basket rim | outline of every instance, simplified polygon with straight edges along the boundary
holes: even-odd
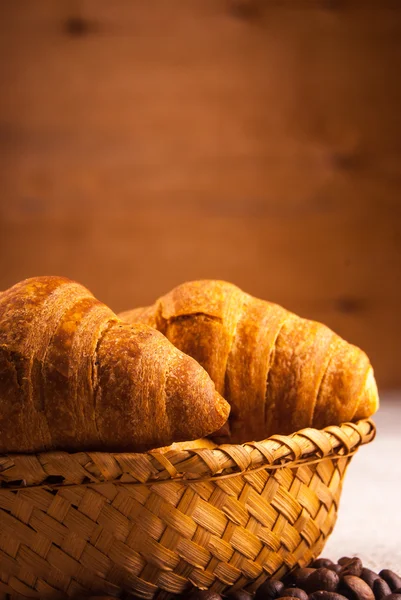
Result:
[[[377,429],[372,419],[365,419],[354,423],[350,422],[326,427],[320,430],[311,428],[302,429],[290,435],[273,435],[263,441],[240,444],[225,444],[210,448],[187,448],[181,443],[179,448],[161,448],[142,453],[78,452],[73,453],[56,451],[33,454],[12,454],[0,455],[0,490],[21,489],[32,487],[63,487],[69,485],[86,485],[114,483],[124,485],[139,484],[151,485],[162,482],[178,482],[195,483],[201,481],[242,474],[261,469],[294,468],[328,459],[337,460],[354,454],[360,446],[373,441]]]

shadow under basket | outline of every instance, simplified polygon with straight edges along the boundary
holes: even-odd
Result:
[[[83,452],[76,453],[52,452],[33,455],[0,455],[0,599],[39,598],[80,598],[103,595],[118,597],[167,598],[184,592],[195,586],[220,593],[241,588],[254,592],[268,577],[281,577],[294,568],[305,566],[319,555],[335,524],[344,474],[352,456],[360,445],[370,442],[376,433],[371,419],[318,430],[308,428],[289,436],[276,435],[260,442],[204,448],[179,444],[167,450],[156,450],[141,454],[127,453]]]

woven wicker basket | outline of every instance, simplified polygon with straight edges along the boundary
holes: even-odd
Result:
[[[0,455],[0,598],[80,598],[101,594],[120,597],[127,592],[146,599],[171,597],[193,586],[218,592],[245,587],[252,591],[272,575],[280,577],[296,566],[304,566],[318,556],[335,523],[343,479],[349,461],[359,446],[372,440],[375,433],[373,421],[365,420],[354,424],[348,423],[323,430],[305,429],[290,436],[274,436],[262,442],[202,448],[180,444],[165,451],[154,451],[143,454],[75,453],[53,452],[34,455]]]

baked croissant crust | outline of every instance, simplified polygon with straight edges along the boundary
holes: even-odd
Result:
[[[62,277],[37,277],[20,282],[0,295],[0,453],[15,452],[34,452],[59,449],[72,451],[81,450],[139,451],[180,441],[204,437],[223,425],[228,416],[229,406],[216,391],[213,383],[203,368],[193,359],[181,352],[158,331],[140,323],[130,325],[122,321],[106,306],[100,302],[82,285]]]
[[[378,409],[378,394],[372,367],[366,354],[355,346],[346,342],[323,324],[302,318],[273,303],[255,298],[229,283],[222,281],[205,280],[185,283],[158,299],[152,306],[124,312],[119,315],[126,323],[144,323],[159,330],[179,349],[199,362],[206,370],[214,382],[218,391],[232,406],[229,421],[231,432],[230,441],[236,443],[263,439],[273,434],[287,434],[309,426],[318,428],[371,416]]]

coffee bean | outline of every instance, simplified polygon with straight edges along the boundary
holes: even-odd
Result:
[[[292,580],[296,585],[298,587],[304,587],[306,581],[309,576],[317,570],[313,568],[297,568],[292,574]]]
[[[343,556],[337,563],[333,563],[330,559],[318,558],[308,567],[298,568],[288,574],[281,580],[273,579],[267,580],[259,587],[254,596],[245,590],[238,590],[231,593],[227,590],[227,600],[401,600],[401,577],[392,570],[384,569],[378,574],[368,568],[364,568],[360,558]],[[199,590],[195,589],[189,594],[180,595],[176,600],[224,600],[220,594],[207,590]],[[109,600],[106,596],[103,600]]]
[[[319,591],[315,592],[309,596],[309,600],[348,600],[346,597],[338,593],[326,591]]]
[[[280,595],[280,598],[284,597],[288,597],[297,598],[300,600],[308,600],[308,594],[302,589],[295,587],[293,588],[288,588],[284,589]]]
[[[345,575],[342,579],[341,588],[342,592],[348,597],[352,600],[375,600],[375,598],[372,590],[366,582],[362,579],[358,577],[351,575]]]
[[[379,578],[379,575],[371,570],[367,568],[363,568],[361,573],[361,577],[373,590],[374,581]]]
[[[319,558],[314,561],[311,566],[314,568],[321,568],[325,567],[326,568],[330,568],[331,564],[332,566],[334,562],[327,558]]]
[[[192,600],[222,600],[221,596],[215,592],[208,590],[195,590],[195,591],[191,593],[190,598]]]
[[[339,576],[333,571],[327,568],[318,569],[308,577],[305,583],[305,590],[310,594],[317,591],[326,591],[335,592],[337,588],[339,581]]]
[[[351,557],[349,557],[343,556],[345,557],[341,557],[337,562],[342,566],[351,560]]]
[[[278,580],[271,579],[264,582],[257,590],[255,595],[254,600],[268,600],[270,599],[275,600],[280,594],[284,588],[283,582]]]
[[[289,572],[291,573],[287,573],[281,580],[283,582],[284,586],[284,588],[288,588],[295,587],[296,585],[293,578],[293,573]]]
[[[377,578],[374,582],[373,587],[373,592],[376,600],[381,600],[387,596],[391,594],[391,590],[389,586],[385,580],[381,578]]]
[[[362,562],[358,557],[354,557],[356,558],[353,558],[348,562],[343,565],[341,571],[340,576],[347,575],[353,575],[359,577],[360,577],[362,572],[363,566]]]
[[[394,571],[387,569],[382,569],[384,570],[380,571],[379,576],[387,582],[392,591],[393,591],[401,587],[401,577],[394,572]]]
[[[341,572],[343,568],[341,565],[337,564],[332,564],[327,567],[328,569],[333,571],[339,575]]]
[[[231,600],[252,600],[252,595],[248,592],[242,589],[228,594],[228,598]]]

